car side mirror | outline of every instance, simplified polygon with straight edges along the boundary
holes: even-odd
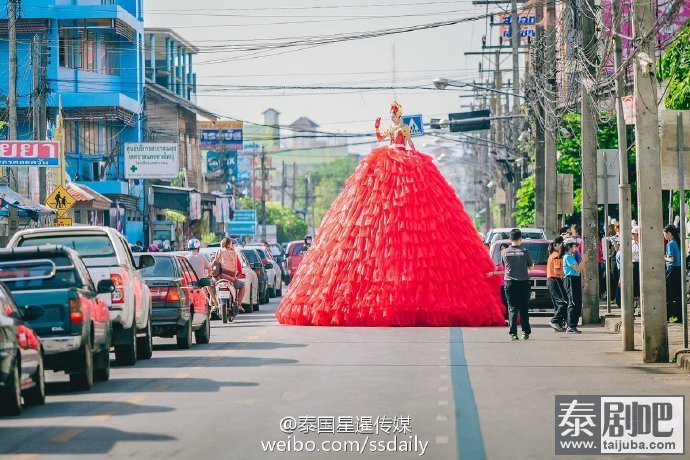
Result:
[[[260,263],[253,263],[252,265],[251,263],[251,268],[257,270],[255,269],[259,269],[263,268],[263,265]]]
[[[114,283],[111,279],[103,279],[98,282],[97,289],[97,293],[100,294],[106,294],[111,293],[115,291],[116,287]]]
[[[153,267],[155,264],[155,259],[153,256],[149,255],[141,255],[139,259],[139,263],[138,270],[141,270],[146,268]]]
[[[27,321],[32,321],[37,319],[44,315],[44,311],[43,307],[30,305],[25,307],[21,309],[20,308],[22,320],[23,319]]]
[[[273,269],[273,265],[270,263],[265,265],[264,264],[264,268],[268,270]]]
[[[212,286],[213,282],[210,278],[200,278],[198,282],[198,286],[201,287],[208,287]]]

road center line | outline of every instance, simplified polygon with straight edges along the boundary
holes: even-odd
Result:
[[[167,384],[160,384],[154,387],[153,387],[151,391],[157,391],[155,392],[162,391],[168,388],[170,386]]]
[[[180,373],[175,376],[175,378],[179,379],[183,379],[187,378],[192,374],[188,373]]]
[[[126,401],[127,402],[133,404],[138,404],[142,402],[147,399],[148,399],[148,396],[142,395],[138,396],[133,397]]]
[[[50,441],[62,443],[67,442],[79,434],[84,430],[80,428],[72,428],[57,435],[50,439],[52,440]]]
[[[114,415],[116,414],[114,413],[106,413],[98,415],[97,415],[90,418],[90,421],[97,422],[102,422],[107,420]]]

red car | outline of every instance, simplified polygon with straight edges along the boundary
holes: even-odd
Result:
[[[304,256],[304,252],[303,249],[305,244],[304,240],[296,240],[298,241],[293,241],[288,244],[286,252],[287,262],[286,260],[287,270],[287,274],[290,281],[293,278]]]
[[[530,308],[537,309],[553,308],[551,297],[547,286],[546,271],[548,259],[548,247],[551,242],[551,240],[523,240],[522,247],[527,249],[530,253],[534,262],[533,266],[529,271],[532,286]],[[504,247],[510,246],[511,242],[508,240],[498,240],[491,245],[490,250],[491,257],[498,270],[502,270],[501,251]],[[502,287],[502,294],[504,305],[506,305],[505,295]],[[502,279],[502,286],[504,282]]]
[[[140,270],[150,291],[152,302],[152,320],[153,336],[171,338],[176,336],[178,348],[185,349],[192,347],[192,332],[198,344],[205,344],[210,342],[210,308],[205,287],[211,285],[211,280],[207,278],[198,279],[191,265],[184,255],[169,253],[147,253],[155,259],[155,265]],[[144,254],[135,254],[137,259]]]

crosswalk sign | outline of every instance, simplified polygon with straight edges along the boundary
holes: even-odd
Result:
[[[410,137],[420,136],[424,136],[424,129],[423,122],[421,113],[414,115],[404,115],[402,118],[402,123],[408,125],[410,129]]]
[[[64,217],[68,210],[73,207],[77,200],[63,187],[59,185],[55,189],[51,195],[46,198],[45,203],[47,206],[57,211],[58,217]]]

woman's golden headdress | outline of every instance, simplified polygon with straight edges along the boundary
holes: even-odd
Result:
[[[390,108],[390,112],[393,113],[398,114],[396,115],[402,116],[402,106],[395,100],[393,100],[393,101]]]

